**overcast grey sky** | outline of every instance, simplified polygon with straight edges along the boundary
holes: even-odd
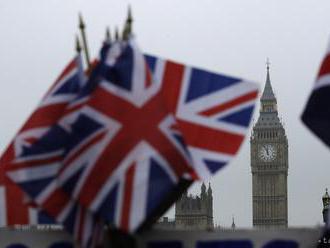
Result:
[[[92,56],[96,56],[105,32],[105,28],[108,24],[112,30],[116,25],[121,26],[126,16],[127,5],[131,4],[134,17],[134,30],[140,47],[146,52],[207,69],[260,82],[262,89],[266,78],[265,61],[269,56],[271,64],[271,81],[278,98],[279,112],[285,125],[289,143],[289,175],[288,179],[289,209],[289,226],[313,226],[321,222],[321,197],[326,187],[330,187],[330,151],[303,126],[299,118],[310,91],[320,63],[326,49],[330,30],[330,2],[326,0],[205,0],[201,1],[193,0],[116,0],[72,1],[46,0],[14,0],[0,2],[0,111],[1,115],[0,130],[0,151],[2,151],[63,67],[74,54],[74,36],[77,31],[77,17],[79,10],[83,13],[87,26],[89,44]],[[214,191],[214,206],[215,222],[229,227],[233,213],[238,227],[252,227],[251,179],[249,151],[249,138],[247,138],[239,154],[231,164],[217,174],[211,181]]]

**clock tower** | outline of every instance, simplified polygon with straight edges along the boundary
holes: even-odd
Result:
[[[267,74],[265,86],[260,102],[260,114],[258,119],[253,128],[250,140],[251,150],[252,191],[253,205],[253,227],[262,228],[286,228],[288,224],[287,182],[288,168],[288,143],[284,128],[278,116],[277,101],[272,88],[269,73],[269,64],[267,61]]]

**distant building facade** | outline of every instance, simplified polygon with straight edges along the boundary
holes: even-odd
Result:
[[[285,130],[278,116],[277,104],[277,100],[272,89],[269,72],[269,65],[267,65],[267,75],[265,87],[261,99],[260,115],[253,129],[250,140],[251,156],[252,186],[253,214],[253,226],[260,228],[284,228],[288,226],[288,208],[287,187],[288,165],[288,142]]]
[[[182,195],[180,199],[175,203],[175,220],[170,220],[166,217],[164,217],[156,224],[156,228],[165,229],[203,230],[214,229],[213,220],[213,197],[210,183],[207,190],[204,182],[201,187],[201,191],[200,195],[194,196],[190,195],[186,192]]]
[[[177,229],[190,229],[194,230],[199,229],[204,230],[209,229],[213,229],[213,201],[212,190],[210,184],[207,190],[204,182],[201,187],[201,192],[199,196],[188,195],[187,192],[183,194],[181,198],[176,202],[175,207],[175,225]]]

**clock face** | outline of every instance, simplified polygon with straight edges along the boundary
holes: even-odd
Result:
[[[261,160],[266,162],[270,162],[276,159],[277,151],[275,146],[271,144],[264,144],[259,146],[258,155]]]

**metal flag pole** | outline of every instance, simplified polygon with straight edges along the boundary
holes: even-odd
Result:
[[[81,52],[81,46],[78,35],[76,35],[76,51],[79,55]]]
[[[83,43],[83,47],[85,56],[86,62],[88,69],[88,71],[91,67],[90,58],[89,56],[89,52],[88,48],[86,35],[85,30],[85,25],[83,21],[83,19],[81,13],[79,13],[79,27],[81,34]]]

